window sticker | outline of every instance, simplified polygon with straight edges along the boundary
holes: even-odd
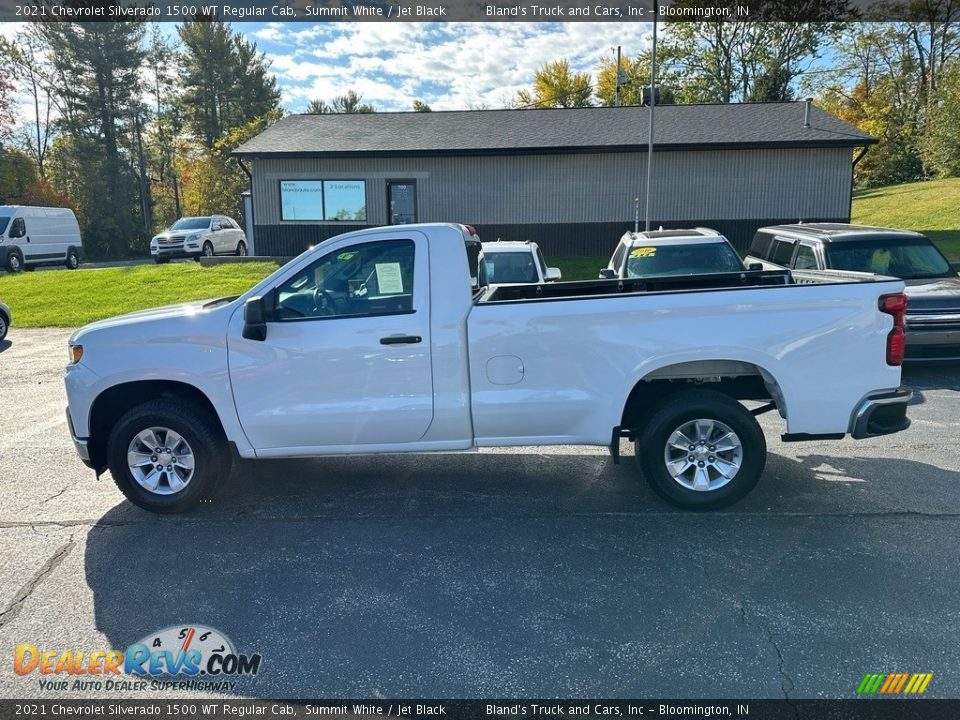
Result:
[[[348,261],[356,255],[356,251],[351,251],[347,252],[343,252],[338,255],[337,259],[341,261]]]
[[[378,286],[380,294],[400,294],[404,292],[400,267],[400,262],[375,263]]]
[[[652,257],[656,255],[656,247],[639,247],[641,248],[636,248],[631,251],[630,256],[632,258]]]

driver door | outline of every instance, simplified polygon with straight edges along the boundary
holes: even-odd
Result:
[[[230,378],[239,419],[248,439],[261,455],[310,454],[415,442],[425,434],[433,419],[433,388],[431,371],[427,239],[414,231],[406,237],[338,244],[308,265],[291,273],[272,290],[272,310],[264,341],[242,338],[242,308],[232,318],[228,339]]]

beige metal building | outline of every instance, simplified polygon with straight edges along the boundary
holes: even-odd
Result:
[[[485,240],[536,240],[548,255],[608,255],[623,232],[633,227],[638,208],[643,228],[649,107],[604,108],[287,116],[234,152],[251,174],[254,239],[257,254],[290,255],[341,232],[368,226],[415,222],[450,221],[475,225]],[[652,227],[674,228],[704,225],[718,229],[743,250],[759,225],[804,221],[849,221],[855,151],[877,141],[832,115],[801,103],[657,106],[650,211]]]

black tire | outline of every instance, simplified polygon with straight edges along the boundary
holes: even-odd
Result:
[[[169,258],[154,256],[154,260],[156,264],[165,264],[169,262]]]
[[[221,428],[209,412],[189,401],[166,399],[156,399],[134,408],[126,413],[114,427],[109,437],[107,451],[109,468],[116,484],[130,502],[146,510],[157,513],[169,513],[182,512],[193,508],[202,501],[212,499],[217,488],[230,471],[231,457]],[[127,460],[128,447],[139,432],[154,427],[168,428],[179,434],[191,447],[194,459],[194,472],[185,488],[179,492],[163,495],[152,492],[139,484],[131,473]]]
[[[213,257],[215,254],[214,248],[211,242],[207,241],[202,247],[202,254],[207,257]]]
[[[767,451],[764,435],[754,416],[737,401],[719,392],[708,390],[687,390],[675,393],[654,406],[648,421],[638,434],[635,443],[636,458],[642,474],[657,494],[675,506],[690,510],[710,510],[728,506],[742,499],[758,482],[765,466]],[[667,444],[673,433],[692,421],[701,419],[721,423],[734,432],[740,444],[739,468],[725,484],[714,462],[735,461],[736,450],[720,451],[720,444],[703,446],[693,437],[695,450],[685,459],[680,456],[680,463],[695,458],[686,474],[679,472],[680,478],[676,480],[667,468]],[[682,482],[693,482],[692,474],[698,473],[697,466],[700,462],[709,485],[718,484],[715,489],[693,490]],[[709,453],[711,447],[717,448],[712,455],[700,457],[700,453]],[[714,426],[715,438],[724,431]]]
[[[24,262],[23,257],[19,250],[14,248],[8,252],[6,260],[6,268],[9,272],[14,273],[21,272],[24,268]]]
[[[247,246],[245,241],[239,241],[236,251],[236,256],[247,256]]]
[[[4,340],[8,332],[9,328],[9,319],[2,313],[0,313],[0,343]]]
[[[79,268],[80,262],[79,254],[76,250],[71,248],[67,253],[65,261],[65,265],[67,269],[75,270]]]

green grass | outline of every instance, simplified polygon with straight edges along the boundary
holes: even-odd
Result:
[[[609,257],[588,257],[569,256],[545,257],[548,267],[558,267],[562,273],[562,281],[592,280],[598,278],[600,269],[606,267],[609,262]]]
[[[852,222],[912,230],[926,234],[952,262],[960,259],[960,178],[949,178],[855,191],[852,210]]]
[[[166,305],[240,294],[277,268],[273,263],[249,263],[227,264],[206,268],[194,263],[175,263],[161,266],[149,265],[117,268],[44,271],[0,275],[0,298],[11,307],[15,327],[76,327],[111,316]]]

